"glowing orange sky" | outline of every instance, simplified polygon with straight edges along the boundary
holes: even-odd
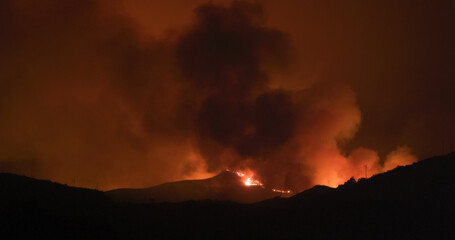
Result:
[[[0,171],[7,171],[79,186],[107,189],[122,187],[146,187],[169,181],[210,176],[229,167],[252,169],[260,181],[284,189],[291,187],[300,190],[316,183],[334,186],[352,176],[361,177],[366,164],[371,174],[455,149],[455,110],[451,96],[455,89],[453,63],[455,38],[452,29],[454,7],[449,0],[430,2],[425,0],[385,1],[319,1],[315,0],[249,1],[256,4],[231,5],[229,0],[173,0],[163,1],[129,0],[107,1],[103,0],[69,1],[47,0],[39,3],[7,0],[0,3],[0,167]],[[212,41],[210,16],[218,20],[219,34],[231,41]],[[194,9],[209,2],[221,6],[198,11]]]

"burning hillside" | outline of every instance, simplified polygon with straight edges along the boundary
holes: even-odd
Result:
[[[120,201],[140,203],[161,202],[180,202],[192,200],[205,200],[209,199],[216,200],[227,200],[242,203],[250,203],[260,201],[278,196],[285,197],[291,196],[289,191],[267,188],[260,182],[251,175],[235,171],[224,171],[218,175],[209,179],[197,180],[187,180],[162,184],[154,187],[142,189],[118,189],[105,192],[109,197],[116,201]]]

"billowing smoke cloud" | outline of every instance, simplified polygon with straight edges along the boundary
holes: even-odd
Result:
[[[327,1],[302,1],[297,4],[293,0],[269,1],[267,5],[271,24],[291,34],[301,59],[301,73],[306,78],[318,73],[318,82],[322,79],[333,82],[342,82],[348,84],[356,94],[357,101],[362,112],[362,123],[354,139],[342,147],[348,152],[360,146],[376,149],[382,160],[398,146],[408,145],[420,160],[425,158],[455,150],[455,129],[452,124],[455,120],[455,109],[450,99],[455,89],[453,82],[455,70],[449,63],[453,62],[455,34],[451,29],[454,16],[455,6],[451,0],[432,1],[422,0],[346,1],[331,0]]]
[[[301,190],[317,183],[337,185],[354,174],[358,177],[357,169],[363,170],[363,160],[352,160],[357,157],[343,158],[338,145],[353,138],[361,121],[360,112],[353,92],[346,85],[323,80],[304,89],[293,89],[277,86],[271,80],[272,72],[291,68],[290,64],[293,60],[290,53],[291,46],[288,36],[282,32],[264,26],[262,5],[234,1],[228,8],[209,4],[196,9],[196,22],[188,32],[179,39],[178,51],[179,61],[184,79],[188,81],[189,88],[193,96],[197,94],[199,99],[195,122],[196,144],[207,164],[209,171],[219,171],[224,168],[235,169],[253,169],[261,180],[270,186],[279,186],[286,189]],[[370,168],[377,167],[379,157],[370,162]]]
[[[352,151],[346,151],[344,147],[356,134],[362,121],[361,112],[354,92],[348,81],[335,81],[337,75],[316,75],[302,79],[297,88],[290,74],[303,63],[296,61],[290,35],[268,26],[262,4],[235,1],[227,6],[205,4],[195,9],[195,20],[184,30],[157,38],[152,38],[143,34],[132,19],[123,13],[120,2],[99,0],[66,1],[50,0],[37,2],[7,0],[0,2],[0,137],[0,171],[10,171],[76,185],[106,189],[117,187],[143,187],[178,179],[206,176],[227,169],[250,169],[268,186],[290,189],[298,191],[316,184],[337,185],[352,176],[364,177],[365,165],[370,175],[398,165],[415,161],[408,148],[399,148],[382,161],[376,151],[363,148],[351,147]]]

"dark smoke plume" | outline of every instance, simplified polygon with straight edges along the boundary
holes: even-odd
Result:
[[[200,110],[195,119],[197,136],[202,153],[209,163],[209,168],[225,166],[218,158],[225,149],[231,149],[245,158],[264,158],[271,151],[283,144],[291,138],[295,127],[295,118],[289,93],[279,89],[273,90],[268,87],[269,79],[263,64],[266,60],[281,64],[288,61],[289,42],[282,32],[264,27],[260,20],[262,16],[262,9],[260,5],[241,2],[235,2],[228,8],[212,5],[205,5],[196,9],[197,21],[189,32],[180,39],[178,50],[179,61],[184,77],[189,81],[191,90],[202,95]]]

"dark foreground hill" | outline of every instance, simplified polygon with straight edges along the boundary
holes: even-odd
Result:
[[[253,204],[242,204],[226,201],[189,201],[181,203],[167,203],[137,204],[112,202],[103,192],[77,188],[10,174],[0,174],[0,239],[41,239],[45,238],[72,239],[166,239],[174,238],[185,239],[381,239],[455,239],[455,153],[450,155],[429,159],[357,182],[351,180],[335,189],[322,186],[318,186],[289,198],[276,198]]]
[[[217,200],[229,200],[241,203],[251,203],[260,201],[282,195],[286,196],[290,194],[283,194],[258,186],[252,186],[246,187],[243,183],[238,175],[232,172],[225,171],[216,176],[208,179],[196,180],[189,180],[167,183],[148,188],[138,189],[117,189],[105,192],[110,198],[117,202],[147,203],[156,202],[181,202],[191,200],[204,200],[208,199]]]

